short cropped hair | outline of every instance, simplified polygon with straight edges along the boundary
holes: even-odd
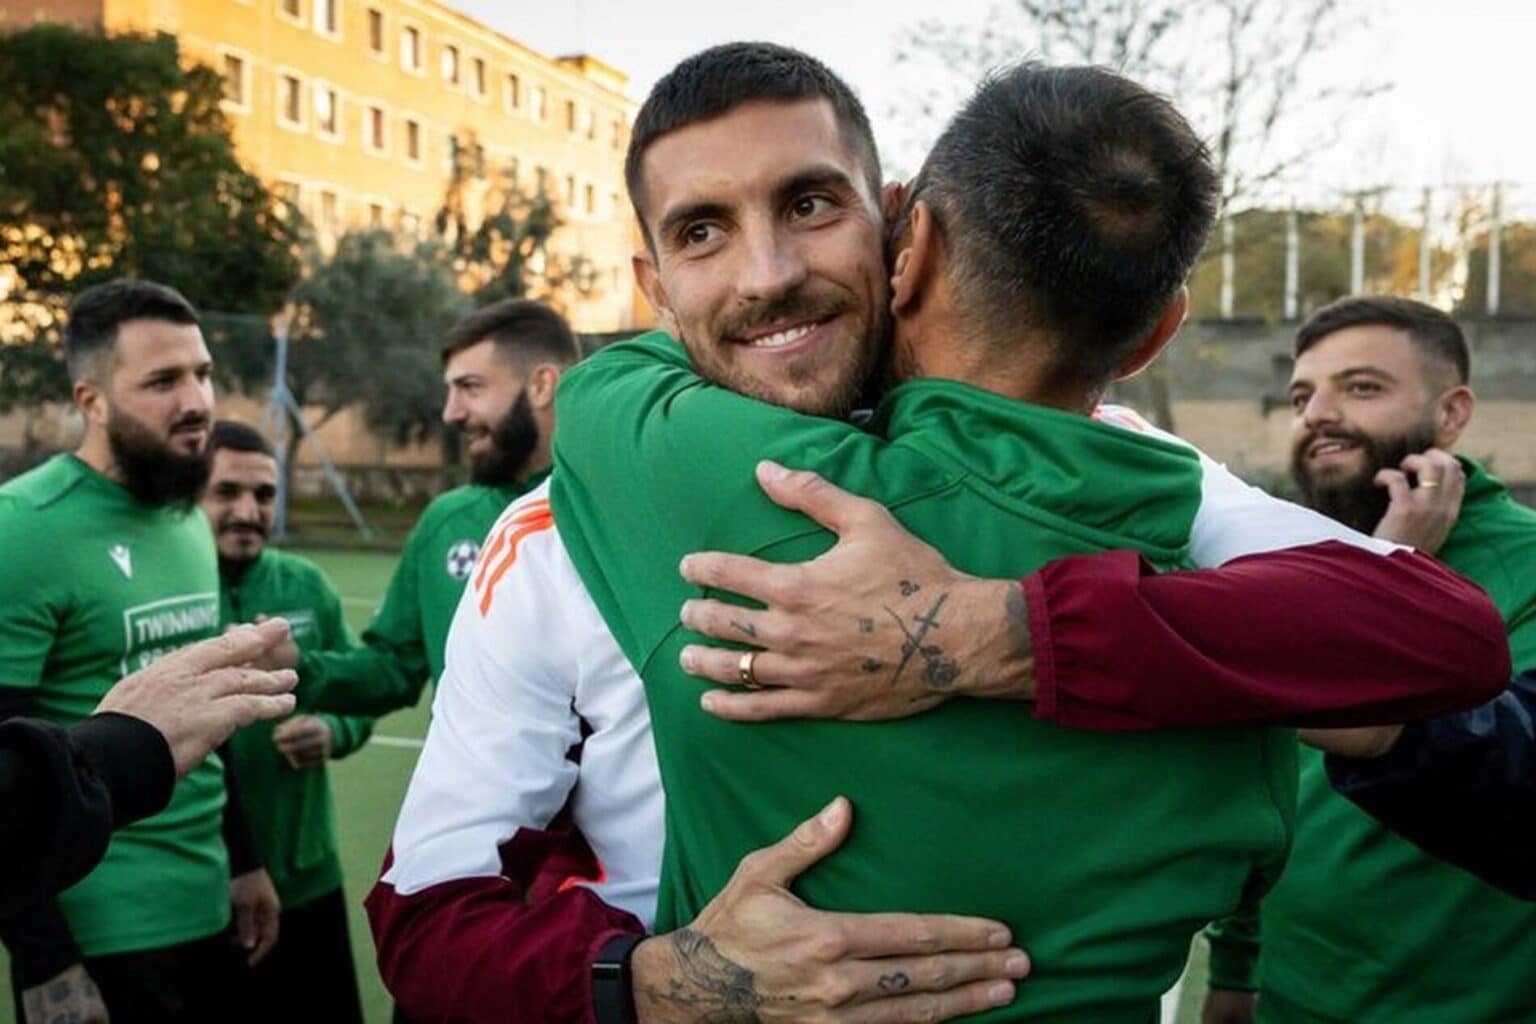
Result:
[[[1172,103],[1124,77],[1095,66],[1050,67],[1029,61],[997,72],[985,80],[937,141],[907,197],[906,206],[926,199],[949,251],[951,279],[968,333],[980,339],[1016,339],[1022,326],[1037,328],[1060,344],[1059,372],[1096,385],[1108,379],[1155,323],[1187,279],[1204,246],[1219,204],[1219,181],[1205,146]]]
[[[721,117],[744,103],[759,101],[786,103],[825,98],[832,106],[843,140],[863,165],[871,195],[878,198],[882,183],[878,152],[865,109],[851,88],[822,62],[796,49],[765,42],[735,42],[712,47],[686,58],[655,84],[636,116],[625,160],[625,176],[630,198],[647,240],[651,244],[642,202],[643,188],[642,160],[647,149],[661,137],[691,125]]]
[[[1470,354],[1463,332],[1452,317],[1433,306],[1407,298],[1380,295],[1343,298],[1319,309],[1300,326],[1295,339],[1294,356],[1299,356],[1327,336],[1346,328],[1362,326],[1385,326],[1403,330],[1409,335],[1421,360],[1440,368],[1449,374],[1457,384],[1467,384],[1470,378]]]
[[[229,420],[217,420],[212,428],[207,447],[207,455],[210,460],[217,451],[225,449],[237,452],[261,454],[276,459],[276,453],[271,443],[255,428],[245,423]]]
[[[579,349],[574,335],[565,318],[547,305],[532,299],[506,299],[488,305],[464,317],[449,329],[442,346],[442,360],[445,365],[458,352],[487,340],[494,342],[498,355],[519,366],[528,366],[537,362],[549,362],[564,367],[578,361]]]
[[[63,339],[63,348],[67,367],[72,380],[80,380],[91,374],[99,357],[111,352],[122,324],[139,319],[156,320],[185,325],[199,325],[199,316],[189,301],[174,288],[147,280],[119,279],[84,289],[75,296],[69,305]]]

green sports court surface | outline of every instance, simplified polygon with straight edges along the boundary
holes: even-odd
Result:
[[[376,878],[428,719],[430,694],[415,707],[380,719],[371,742],[348,758],[329,766],[338,816],[346,892],[351,909],[351,932],[367,1024],[388,1024],[391,1004],[378,976],[361,900]],[[381,599],[395,562],[394,554],[351,550],[305,550],[301,553],[317,561],[333,580],[344,601],[348,620],[360,631]],[[1190,1024],[1198,1020],[1197,997],[1203,988],[1204,958],[1198,948],[1175,1021]],[[0,950],[0,1024],[14,1024],[8,965]],[[301,1005],[301,994],[295,993],[295,1007]]]

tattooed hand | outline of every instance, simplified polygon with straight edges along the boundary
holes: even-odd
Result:
[[[22,992],[23,1024],[107,1024],[109,1016],[99,990],[82,965],[76,963],[48,981]]]
[[[631,962],[637,1013],[642,1024],[771,1024],[775,1022],[936,1022],[1006,1004],[1014,998],[1014,981],[1029,972],[1029,962],[1022,950],[1007,948],[1011,937],[1005,925],[982,919],[942,915],[825,913],[809,908],[788,890],[792,880],[841,845],[851,825],[851,807],[841,796],[816,817],[800,825],[787,839],[745,857],[724,890],[686,928],[647,940],[636,947]]]
[[[844,491],[811,472],[793,472],[766,461],[758,466],[759,485],[779,505],[800,511],[838,535],[838,544],[817,559],[800,565],[783,565],[732,554],[696,553],[683,560],[681,573],[691,583],[747,596],[767,606],[760,611],[711,599],[687,601],[680,616],[685,626],[706,636],[762,648],[752,670],[765,689],[747,692],[715,690],[702,695],[704,709],[722,718],[745,721],[800,717],[870,720],[907,717],[959,695],[1032,700],[1034,680],[1025,604],[1019,582],[982,580],[955,571],[938,551],[908,533],[883,506]],[[681,652],[682,667],[690,674],[723,683],[739,683],[739,651],[692,644]]]

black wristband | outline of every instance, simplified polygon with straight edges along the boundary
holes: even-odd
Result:
[[[632,934],[617,936],[603,945],[591,967],[591,976],[594,1016],[598,1024],[638,1024],[632,984],[631,959],[634,948],[648,936]]]

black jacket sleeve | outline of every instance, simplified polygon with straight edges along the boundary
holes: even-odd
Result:
[[[227,742],[218,749],[223,765],[223,776],[226,788],[226,800],[221,823],[222,836],[227,849],[230,865],[230,877],[235,878],[264,866],[261,862],[244,808],[241,790],[236,774],[232,755]]]
[[[1377,759],[1326,758],[1327,771],[1335,788],[1373,816],[1435,856],[1455,864],[1523,899],[1536,900],[1536,670],[1520,675],[1503,694],[1473,710],[1408,726],[1389,754]]]
[[[52,896],[84,875],[103,857],[111,830],[155,812],[168,803],[175,780],[170,748],[157,730],[136,718],[102,713],[68,729],[23,717],[0,721],[0,808],[9,827],[0,830],[0,936],[11,951],[17,976],[24,986],[42,982],[79,959],[79,953]]]

